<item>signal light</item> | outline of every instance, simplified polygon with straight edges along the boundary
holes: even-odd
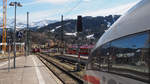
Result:
[[[82,32],[83,31],[82,20],[82,16],[77,16],[77,32]]]

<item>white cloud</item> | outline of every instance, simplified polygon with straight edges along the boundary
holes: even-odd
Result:
[[[55,4],[61,4],[62,3],[76,1],[74,0],[35,0],[38,2],[47,2]]]
[[[32,2],[23,4],[23,6],[25,6],[37,4],[42,3],[46,3],[59,4],[65,4],[63,3],[68,2],[77,1],[75,0],[35,0]],[[84,0],[87,1],[89,0]]]
[[[86,12],[81,15],[90,16],[106,16],[112,14],[112,15],[117,14],[124,14],[126,12],[132,7],[136,4],[138,3],[136,2],[132,3],[128,3],[130,4],[121,5],[113,8],[104,9],[101,9],[99,10]]]
[[[38,1],[34,1],[29,3],[24,3],[23,6],[27,6],[37,4],[41,2]]]
[[[129,3],[127,4],[114,7],[105,9],[100,9],[92,11],[87,10],[83,11],[85,12],[79,13],[72,15],[67,16],[67,19],[71,18],[76,19],[77,17],[77,15],[88,16],[103,16],[112,15],[110,14],[114,15],[119,14],[117,15],[121,14],[121,15],[125,13],[126,12],[141,0],[138,0],[138,1],[131,3]]]
[[[92,1],[90,0],[82,0],[86,2]]]
[[[85,10],[85,11],[74,14],[71,14],[64,18],[67,19],[71,18],[76,19],[77,17],[77,15],[90,16],[106,16],[112,14],[123,14],[128,10],[134,5],[138,2],[133,2],[135,3],[131,3],[123,5],[122,5],[115,7],[105,9],[101,9],[92,11]],[[38,20],[42,20],[47,18],[52,19],[56,19],[56,18],[58,14],[57,15],[58,10],[44,10],[46,11],[42,11],[32,12],[30,15],[30,22],[36,21]],[[37,0],[38,1],[44,1],[42,2],[46,1],[53,2],[53,3],[56,2],[60,3],[62,1],[62,2],[66,1],[70,1],[69,0]],[[20,20],[19,21],[27,22],[26,21],[26,15],[20,15],[16,17]],[[92,1],[90,0],[83,0],[86,1]],[[71,1],[72,1],[74,0],[70,0]],[[33,4],[35,3],[30,3]]]
[[[57,10],[49,11],[51,10],[47,10],[43,11],[31,12],[29,15],[30,23],[33,22],[47,19],[56,19],[54,18],[50,18],[48,17],[52,17]],[[17,21],[20,22],[26,22],[26,16],[28,15],[25,14],[21,14],[23,15],[17,15]]]
[[[22,4],[25,6],[32,5],[40,3],[46,3],[59,4],[65,4],[63,3],[68,2],[79,1],[77,0],[35,0],[35,1],[28,3]],[[92,1],[90,0],[80,0],[86,2]]]

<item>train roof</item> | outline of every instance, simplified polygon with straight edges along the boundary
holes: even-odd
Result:
[[[149,12],[150,8],[150,0],[143,0],[141,1],[133,7],[126,13],[122,16],[107,30],[102,36],[97,43],[94,49],[95,49],[100,46],[108,42],[122,37],[128,35],[136,33],[145,31],[150,30],[150,10]]]

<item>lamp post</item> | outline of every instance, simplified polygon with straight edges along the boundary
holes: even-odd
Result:
[[[28,42],[29,44],[28,40],[28,36],[29,26],[29,12],[27,12],[27,24],[26,33],[25,31],[26,35],[25,38],[26,36],[25,41],[26,39],[25,44],[25,56],[29,55],[28,54],[29,48]]]
[[[16,68],[15,62],[16,60],[16,10],[17,6],[20,7],[21,7],[23,6],[19,3],[21,2],[12,2],[8,5],[10,6],[14,6],[15,7],[15,11],[14,24],[14,30],[13,39],[13,43],[14,47],[13,45],[14,49],[14,68]]]

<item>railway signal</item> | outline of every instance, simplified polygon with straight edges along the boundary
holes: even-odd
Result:
[[[78,37],[77,41],[79,41],[79,37],[78,39],[80,33],[83,31],[82,20],[82,16],[80,15],[78,16],[77,17],[77,39]],[[80,47],[79,42],[77,42],[78,44],[78,63],[76,65],[76,70],[79,71],[80,71],[80,49],[79,45]]]
[[[82,20],[82,16],[79,15],[77,18],[77,32],[82,32],[83,31]]]

